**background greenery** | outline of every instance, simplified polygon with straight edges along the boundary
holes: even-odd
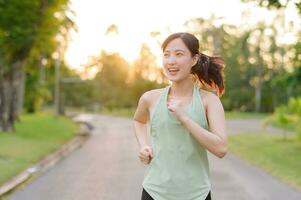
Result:
[[[53,108],[55,102],[57,114],[64,114],[65,109],[104,113],[132,117],[140,96],[148,90],[165,87],[168,83],[150,48],[145,44],[141,45],[139,58],[130,64],[117,53],[101,52],[85,63],[85,68],[97,67],[98,71],[93,78],[89,79],[72,71],[63,60],[70,38],[70,31],[76,31],[76,25],[73,19],[74,13],[70,8],[70,0],[0,0],[0,184],[21,170],[53,151],[73,136],[77,127],[68,119],[40,113],[44,108]],[[270,25],[262,21],[252,26],[244,26],[246,18],[242,18],[241,25],[220,24],[219,19],[214,15],[206,19],[196,18],[188,20],[184,25],[187,31],[195,34],[200,41],[201,51],[209,55],[219,55],[226,61],[225,74],[226,93],[221,99],[225,109],[227,118],[249,119],[254,117],[263,119],[264,124],[270,124],[293,131],[294,135],[287,135],[285,131],[279,136],[272,136],[264,134],[230,136],[230,149],[242,158],[246,159],[295,186],[300,187],[300,169],[301,113],[301,30],[296,30],[297,24],[293,21],[284,27],[285,9],[293,3],[301,16],[301,5],[298,1],[252,0],[243,0],[243,2],[255,2],[260,6],[275,10],[277,14]],[[294,30],[296,38],[292,43],[285,43],[280,39]],[[162,43],[160,31],[154,30],[150,34],[156,42]],[[118,25],[108,26],[108,36],[113,32],[118,35]]]
[[[0,185],[21,171],[34,164],[58,148],[75,135],[78,126],[69,119],[64,117],[55,117],[51,114],[47,113],[39,113],[35,114],[30,114],[21,116],[22,123],[16,123],[16,132],[12,134],[4,132],[0,132]]]

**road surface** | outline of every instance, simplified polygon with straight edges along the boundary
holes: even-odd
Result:
[[[67,157],[34,181],[23,188],[20,189],[10,196],[9,200],[122,200],[139,200],[142,188],[141,184],[143,179],[145,167],[142,163],[140,163],[137,156],[138,148],[133,130],[132,122],[130,119],[98,115],[88,115],[81,115],[90,121],[95,128],[92,133],[92,135],[82,147],[71,154]],[[295,190],[280,182],[274,178],[258,169],[249,165],[228,153],[223,159],[218,159],[209,153],[212,182],[212,196],[214,200],[301,200],[301,192]],[[227,123],[228,132],[232,134],[236,134],[238,121],[231,121]],[[252,123],[250,127],[257,128]]]

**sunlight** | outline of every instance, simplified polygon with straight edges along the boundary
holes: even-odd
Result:
[[[65,57],[67,64],[79,71],[82,66],[88,61],[88,57],[92,55],[97,56],[103,50],[110,52],[117,52],[129,62],[134,61],[139,55],[139,51],[142,43],[147,44],[157,58],[158,65],[161,65],[160,56],[161,55],[160,44],[166,36],[172,32],[185,31],[183,23],[189,19],[199,17],[207,18],[213,14],[218,17],[224,17],[223,22],[238,25],[242,23],[242,13],[252,10],[253,15],[258,14],[265,17],[264,20],[271,20],[276,14],[272,12],[268,12],[263,8],[257,8],[252,4],[242,4],[240,0],[226,1],[215,0],[209,1],[186,0],[184,4],[168,0],[164,1],[155,0],[151,1],[130,0],[126,1],[112,0],[108,1],[86,0],[88,1],[71,0],[73,9],[76,13],[75,21],[78,27],[78,33],[71,33],[72,41],[69,45]],[[108,27],[113,24],[117,26],[118,32],[111,34],[106,34]],[[250,14],[248,21],[249,25],[256,23],[255,18]],[[160,34],[156,38],[152,37],[150,33],[157,30]],[[223,9],[228,6],[232,9]],[[286,38],[287,41],[292,38]],[[172,6],[172,10],[168,9]]]

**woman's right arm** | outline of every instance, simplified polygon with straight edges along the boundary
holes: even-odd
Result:
[[[139,157],[141,161],[145,164],[149,164],[153,156],[152,149],[148,143],[147,138],[147,123],[149,119],[149,104],[150,94],[151,93],[147,92],[140,97],[136,111],[133,118],[134,122],[134,126],[135,134],[139,147]]]

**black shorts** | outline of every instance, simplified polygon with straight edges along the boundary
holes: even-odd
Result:
[[[145,188],[143,188],[141,200],[155,200],[143,189]],[[211,200],[211,196],[210,191],[205,200]]]

